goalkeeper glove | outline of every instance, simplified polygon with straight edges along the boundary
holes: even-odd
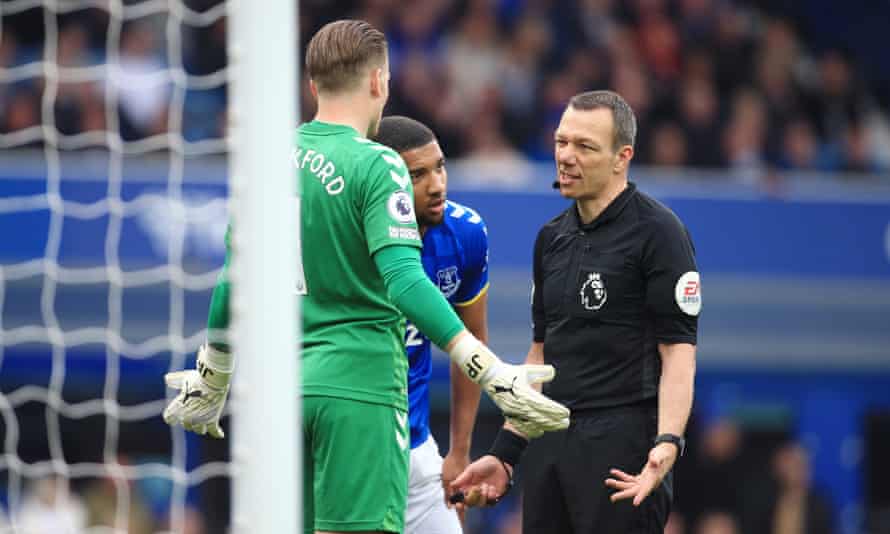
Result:
[[[172,426],[181,425],[187,430],[203,435],[207,433],[216,438],[224,438],[224,433],[220,426],[219,421],[229,389],[229,382],[232,370],[232,358],[229,353],[217,350],[205,343],[198,351],[197,369],[167,373],[164,378],[168,387],[182,391],[171,401],[164,411],[163,416],[166,423]]]
[[[450,352],[451,356],[470,379],[479,384],[503,413],[507,421],[518,430],[530,438],[537,437],[547,431],[560,430],[568,427],[570,411],[564,406],[550,399],[530,386],[551,381],[555,375],[555,369],[550,365],[514,365],[503,362],[482,343],[471,335],[464,335],[454,346]]]

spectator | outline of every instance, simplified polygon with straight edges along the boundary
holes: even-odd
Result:
[[[865,113],[865,108],[870,99],[861,89],[853,75],[852,68],[848,60],[840,51],[830,50],[821,57],[818,67],[819,79],[811,107],[811,116],[815,118],[820,134],[830,142],[840,142],[843,134],[849,124],[862,118]]]
[[[464,115],[458,101],[449,98],[449,80],[446,73],[436,69],[425,61],[422,54],[414,52],[404,58],[399,74],[392,84],[392,95],[386,109],[387,114],[399,114],[412,117],[426,124],[434,125],[440,145],[445,152],[454,157],[465,155],[466,149],[462,131]],[[315,107],[313,102],[310,109]]]
[[[0,36],[0,67],[8,68],[15,64],[18,52],[18,41],[14,33],[4,30]]]
[[[387,32],[390,45],[389,51],[390,65],[393,73],[398,74],[403,58],[408,55],[413,54],[420,55],[427,64],[437,65],[442,61],[443,37],[439,26],[444,5],[442,1],[429,1],[409,3],[396,12],[396,21],[391,30]]]
[[[668,17],[658,14],[654,14],[643,17],[638,30],[639,36],[639,46],[643,59],[654,78],[662,85],[668,85],[674,82],[679,75],[681,66],[681,42],[676,28]]]
[[[521,146],[533,135],[535,106],[537,97],[536,92],[541,81],[540,64],[551,47],[551,36],[549,27],[539,17],[525,16],[518,20],[509,40],[503,59],[499,87],[503,95],[505,118],[510,123],[505,133],[509,136],[514,146]]]
[[[778,483],[778,490],[772,509],[766,518],[769,527],[761,532],[773,534],[830,534],[834,532],[832,510],[827,500],[812,488],[809,454],[800,444],[792,443],[784,446],[777,451],[774,457],[773,470]]]
[[[487,0],[471,2],[467,11],[458,22],[457,31],[449,37],[446,60],[448,75],[452,83],[450,95],[453,105],[472,112],[478,109],[479,102],[486,90],[498,83],[499,68],[502,63],[502,53],[500,45],[500,36],[493,8]]]
[[[719,51],[720,60],[717,64],[716,79],[721,98],[727,98],[736,90],[750,81],[751,61],[753,54],[752,22],[749,13],[730,3],[721,3],[717,15],[713,48]]]
[[[723,511],[715,511],[709,513],[702,517],[694,534],[739,534],[740,530],[735,519],[730,513]]]
[[[836,168],[836,163],[828,150],[822,146],[811,123],[807,119],[799,117],[791,120],[785,127],[783,131],[782,152],[779,162],[782,169],[792,170],[830,171]]]
[[[664,534],[686,534],[686,521],[684,516],[679,511],[674,510],[670,514],[664,528]]]
[[[652,117],[655,103],[649,78],[642,64],[634,63],[613,63],[613,68],[611,80],[614,91],[622,95],[635,112],[638,122],[641,126],[637,139],[640,158],[643,163],[648,163],[647,156],[651,153],[650,142],[652,133],[647,126]]]
[[[142,21],[132,23],[124,28],[121,39],[120,62],[120,72],[112,75],[111,82],[119,95],[121,107],[121,133],[125,139],[131,140],[166,132],[168,102],[172,88],[169,76],[164,73],[165,65],[154,28],[147,22]]]
[[[843,170],[850,172],[861,173],[870,173],[879,172],[883,170],[879,161],[875,156],[876,151],[872,149],[867,129],[861,122],[858,121],[849,123],[845,130],[842,143],[843,161]]]
[[[137,488],[125,479],[109,478],[95,479],[89,483],[84,491],[84,500],[87,511],[87,527],[119,527],[119,520],[124,519],[126,530],[129,534],[148,534],[155,531],[150,512]],[[129,515],[119,518],[118,500],[122,498],[127,499],[127,506],[123,509],[127,511]]]
[[[21,532],[29,533],[79,534],[86,525],[86,510],[82,501],[77,495],[71,492],[67,480],[60,477],[49,476],[34,481],[30,484],[30,488],[23,500],[21,508],[18,514],[18,524]]]
[[[60,67],[78,67],[90,64],[90,52],[88,48],[88,44],[89,36],[85,26],[75,23],[70,23],[61,28],[58,35],[57,62]]]
[[[686,137],[684,132],[677,123],[667,121],[659,124],[655,127],[650,147],[651,153],[650,162],[652,165],[669,167],[680,167],[687,164],[687,158],[688,150]]]
[[[5,106],[4,121],[2,132],[14,132],[41,124],[39,97],[33,89],[26,87],[22,87],[7,97],[7,102]]]
[[[686,44],[701,46],[713,41],[713,36],[716,19],[715,1],[711,0],[679,0],[681,36]]]
[[[678,474],[679,486],[680,509],[684,512],[690,527],[698,528],[703,518],[711,511],[720,510],[736,513],[739,502],[743,496],[744,468],[740,461],[741,439],[740,430],[732,420],[721,419],[709,424],[700,437],[699,456],[693,464],[689,464]]]
[[[579,3],[579,23],[582,33],[586,40],[586,43],[597,48],[603,48],[608,46],[612,39],[615,28],[615,23],[614,18],[611,13],[614,8],[614,0],[581,0]]]
[[[723,164],[719,139],[720,124],[719,119],[719,104],[715,87],[710,79],[693,74],[687,74],[687,79],[680,91],[680,116],[689,146],[693,148],[688,153],[688,164],[697,167],[717,167]]]
[[[766,115],[761,95],[752,89],[741,89],[734,94],[732,110],[729,122],[723,134],[725,160],[735,176],[743,181],[750,183],[757,183],[764,174],[766,165],[765,143],[766,121]]]

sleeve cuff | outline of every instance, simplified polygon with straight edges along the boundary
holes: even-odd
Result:
[[[466,307],[471,305],[477,302],[481,297],[487,293],[489,286],[488,281],[479,291],[475,296],[470,299],[466,301],[460,302],[455,302],[452,304],[456,307]]]

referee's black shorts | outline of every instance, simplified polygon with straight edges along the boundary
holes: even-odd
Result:
[[[646,462],[657,431],[657,403],[653,400],[638,404],[574,414],[568,430],[548,433],[530,442],[522,461],[523,513],[523,534],[662,534],[669,513],[672,496],[672,474],[668,474],[663,483],[638,507],[633,507],[631,498],[613,504],[608,497],[615,491],[604,484],[611,467],[636,475]]]

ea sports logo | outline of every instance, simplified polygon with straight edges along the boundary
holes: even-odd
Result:
[[[702,302],[701,299],[701,291],[699,273],[691,271],[682,275],[677,282],[675,288],[675,299],[679,308],[688,315],[693,316],[697,316],[700,312]]]

